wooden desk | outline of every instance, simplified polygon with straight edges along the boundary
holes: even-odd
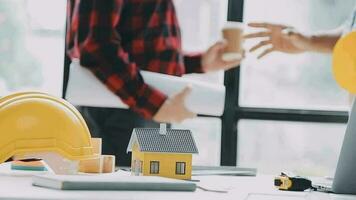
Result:
[[[31,185],[31,177],[20,177],[0,176],[0,199],[5,199],[9,200],[14,199],[71,199],[75,200],[80,199],[120,199],[131,200],[135,199],[142,200],[176,200],[196,200],[200,199],[209,200],[217,200],[221,199],[234,200],[244,200],[250,194],[268,194],[273,196],[265,196],[268,200],[273,199],[298,200],[304,197],[308,200],[356,200],[356,196],[348,195],[338,195],[315,192],[286,192],[276,190],[273,185],[273,177],[271,176],[258,175],[257,177],[220,176],[208,176],[192,177],[197,180],[201,181],[196,183],[203,188],[228,191],[226,193],[222,193],[203,191],[202,189],[198,189],[194,192],[156,192],[134,191],[63,191],[36,187]],[[272,195],[282,195],[277,197]]]

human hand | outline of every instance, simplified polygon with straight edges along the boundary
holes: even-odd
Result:
[[[230,61],[224,61],[223,58],[224,50],[227,45],[226,42],[221,41],[216,43],[212,46],[203,54],[202,59],[202,64],[203,70],[204,72],[208,72],[220,70],[228,70],[232,68],[237,67],[240,63],[244,56],[244,52],[242,52],[242,56],[241,59],[238,59]]]
[[[245,40],[246,39],[267,38],[263,40],[249,50],[251,52],[255,51],[258,49],[265,47],[265,49],[258,57],[259,59],[265,56],[274,51],[278,51],[292,54],[306,52],[311,44],[311,38],[298,32],[292,27],[282,25],[267,23],[249,23],[248,26],[255,28],[262,28],[263,30],[259,32],[251,33],[244,36]]]
[[[178,93],[173,96],[168,98],[161,107],[158,111],[153,118],[154,121],[160,122],[175,123],[179,123],[186,119],[192,118],[196,117],[196,114],[191,112],[186,108],[185,103],[184,104],[186,98],[191,92],[191,88],[188,86]]]

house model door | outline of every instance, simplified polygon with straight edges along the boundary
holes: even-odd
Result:
[[[134,160],[133,167],[133,174],[137,176],[140,176],[138,175],[142,174],[142,161],[138,160]]]

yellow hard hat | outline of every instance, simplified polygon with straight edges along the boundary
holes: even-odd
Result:
[[[90,133],[86,124],[80,113],[76,109],[76,108],[64,100],[43,93],[33,92],[24,92],[10,95],[0,99],[0,163],[4,162],[12,156],[17,155],[22,155],[27,153],[46,152],[55,152],[71,160],[78,160],[87,159],[95,157],[91,143],[91,138]]]
[[[333,73],[336,80],[340,86],[348,91],[353,94],[356,94],[356,31],[355,31],[348,34],[340,39],[335,46],[333,53]]]

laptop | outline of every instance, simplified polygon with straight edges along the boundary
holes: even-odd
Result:
[[[336,169],[334,179],[323,183],[314,183],[313,186],[314,187],[321,191],[331,192],[339,194],[356,194],[356,101],[354,101],[351,109],[347,126],[345,134],[344,139]]]

